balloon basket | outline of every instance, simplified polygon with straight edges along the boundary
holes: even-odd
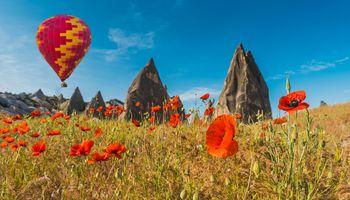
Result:
[[[68,85],[64,82],[62,82],[61,85],[62,88],[66,88],[67,86]]]

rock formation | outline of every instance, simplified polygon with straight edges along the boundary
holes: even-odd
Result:
[[[78,87],[77,87],[74,92],[70,99],[68,100],[66,104],[67,104],[64,110],[67,114],[72,114],[74,112],[79,113],[84,112],[86,105],[86,103],[84,101],[80,91]]]
[[[87,115],[92,115],[94,117],[98,117],[103,118],[104,114],[104,113],[106,110],[106,106],[101,93],[99,90],[98,92],[92,100],[88,104],[85,111]],[[94,109],[94,112],[92,113],[90,113],[90,109]],[[102,108],[101,110],[97,110],[100,108]]]
[[[218,103],[216,111],[216,115],[232,113],[240,113],[242,116],[243,123],[257,122],[257,114],[263,112],[265,118],[271,118],[271,108],[269,98],[269,93],[267,85],[250,51],[245,53],[242,43],[236,49],[228,71],[228,73]]]
[[[164,103],[169,97],[167,93],[166,89],[163,85],[158,72],[154,63],[153,59],[151,58],[144,68],[140,71],[134,80],[128,90],[128,93],[126,98],[125,105],[126,111],[124,115],[124,119],[128,120],[132,119],[141,120],[144,118],[143,113],[149,113],[152,106],[158,106],[158,105],[162,107]],[[156,119],[160,121],[163,119],[163,111],[161,108],[156,114]],[[140,102],[140,106],[135,106],[136,102]]]

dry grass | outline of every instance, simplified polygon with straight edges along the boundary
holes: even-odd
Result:
[[[235,138],[239,144],[239,152],[234,156],[227,159],[214,158],[205,151],[205,132],[208,124],[182,124],[175,129],[163,124],[151,133],[147,132],[147,124],[143,124],[139,129],[130,123],[105,120],[99,121],[90,119],[86,121],[81,117],[72,117],[70,124],[59,125],[58,121],[41,124],[39,119],[27,119],[32,131],[19,138],[29,141],[29,146],[13,152],[8,148],[0,150],[0,199],[179,199],[181,195],[185,199],[350,199],[350,169],[349,165],[350,135],[350,103],[311,110],[310,116],[305,112],[299,113],[297,118],[293,117],[288,123],[281,125],[272,125],[268,120],[251,125],[240,124]],[[107,145],[116,141],[126,144],[127,151],[121,160],[115,159],[91,165],[87,164],[87,158],[69,156],[70,146],[84,139],[94,139],[95,143],[92,151],[101,151]],[[46,140],[47,150],[39,157],[32,157],[30,146],[37,140]],[[59,136],[48,137],[44,134],[49,127],[59,128],[63,134]],[[75,122],[92,127],[92,131],[84,133],[74,126]],[[92,132],[98,127],[102,127],[104,133],[102,137],[95,139]],[[30,134],[38,130],[44,133],[39,139],[30,138]],[[265,123],[269,124],[268,131],[262,128]],[[0,129],[6,126],[0,121]],[[263,131],[266,137],[259,137]]]

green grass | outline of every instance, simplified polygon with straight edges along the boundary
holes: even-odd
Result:
[[[28,141],[28,146],[13,152],[10,148],[0,149],[0,199],[179,199],[181,195],[185,199],[346,199],[350,197],[350,173],[348,147],[343,145],[344,140],[349,137],[350,119],[350,104],[312,110],[310,115],[306,112],[302,112],[283,125],[274,125],[269,121],[262,121],[252,125],[239,124],[235,138],[239,145],[238,154],[226,159],[215,158],[207,153],[205,145],[205,134],[208,124],[192,124],[184,123],[175,128],[163,124],[149,134],[146,123],[138,128],[131,123],[107,120],[102,121],[90,119],[86,120],[81,116],[72,117],[70,124],[58,125],[58,121],[42,124],[39,119],[27,119],[28,123],[31,128],[30,132],[18,138]],[[80,142],[84,139],[92,139],[96,142],[91,152],[100,152],[109,144],[116,142],[125,144],[127,151],[120,160],[113,158],[108,161],[91,165],[86,162],[90,157],[69,157],[70,146]],[[47,150],[38,157],[31,156],[31,145],[40,140],[46,141]],[[62,135],[50,137],[45,136],[47,129],[52,127],[62,130]],[[75,123],[87,125],[93,130],[85,133],[74,126]],[[96,127],[102,127],[104,134],[99,138],[93,138]],[[42,136],[35,139],[29,136],[36,131],[41,131]],[[262,128],[265,123],[270,124],[266,131]],[[7,126],[0,122],[0,129]],[[266,137],[259,137],[263,131]]]

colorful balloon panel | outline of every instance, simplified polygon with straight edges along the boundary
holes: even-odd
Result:
[[[76,67],[82,59],[88,50],[91,42],[91,33],[87,25],[80,19],[76,17],[68,15],[60,15],[47,19],[39,26],[36,37],[37,43],[39,50],[46,60],[56,73],[62,82],[66,80],[72,73]]]

